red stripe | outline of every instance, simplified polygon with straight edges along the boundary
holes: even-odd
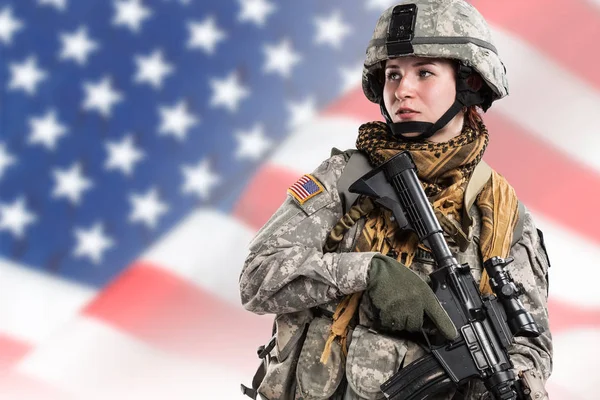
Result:
[[[550,299],[548,308],[549,310],[551,329],[554,334],[562,331],[579,329],[584,328],[593,328],[598,329],[600,326],[600,309],[591,307],[587,308],[577,305]]]
[[[295,180],[298,174],[297,172],[269,164],[264,164],[250,181],[246,188],[242,193],[232,213],[238,220],[242,221],[257,230],[268,220],[278,207],[282,204],[286,197],[286,188],[290,186]]]
[[[15,338],[4,335],[0,335],[0,371],[2,371],[18,362],[26,353],[32,349],[32,346],[28,343],[23,341],[17,340]]]
[[[590,167],[587,167],[546,143],[531,135],[525,130],[492,112],[485,119],[491,133],[489,149],[486,153],[486,159],[490,165],[502,173],[515,188],[520,199],[527,205],[536,211],[566,227],[590,239],[600,245],[600,227],[594,214],[600,197],[600,175]]]
[[[254,350],[270,338],[272,317],[258,317],[245,310],[240,306],[234,306],[216,298],[214,294],[206,292],[189,282],[151,264],[139,262],[131,266],[115,282],[110,285],[85,309],[84,313],[126,332],[159,348],[186,355],[219,362],[226,366],[234,365],[250,373],[255,366]],[[250,364],[244,363],[243,360],[251,360]]]
[[[600,53],[595,50],[599,48],[598,41],[600,37],[600,13],[597,6],[592,1],[578,0],[554,0],[550,2],[543,0],[506,0],[500,1],[474,0],[470,2],[477,8],[490,24],[500,26],[505,30],[512,32],[521,40],[529,43],[543,53],[545,53],[557,63],[563,65],[570,73],[578,75],[600,90],[600,77],[597,66],[600,61]]]

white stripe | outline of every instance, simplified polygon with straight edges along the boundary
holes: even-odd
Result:
[[[569,154],[573,160],[579,160],[600,171],[600,111],[600,93],[573,72],[565,69],[530,45],[507,32],[496,28],[493,33],[500,55],[506,65],[511,95],[494,103],[491,112],[498,112],[507,118],[516,122],[521,126],[544,141],[548,141],[556,147]],[[580,62],[592,62],[593,57],[589,56]],[[499,135],[503,132],[490,132]]]
[[[550,296],[555,299],[577,304],[582,307],[600,307],[600,291],[597,284],[600,280],[600,270],[599,266],[600,254],[600,245],[591,242],[575,232],[555,223],[532,210],[536,224],[543,232],[546,245],[551,265],[549,272]]]
[[[283,142],[273,156],[270,162],[288,169],[302,173],[313,170],[326,159],[328,158],[331,148],[336,147],[343,150],[354,148],[360,122],[346,117],[339,117],[322,116],[304,124]]]
[[[600,369],[600,348],[597,343],[600,343],[600,329],[591,330],[577,330],[555,335],[553,338],[554,349],[553,364],[553,371],[548,383],[565,388],[570,392],[578,395],[580,399],[594,400],[598,399],[597,376]]]
[[[33,268],[22,265],[0,258],[0,333],[30,344],[36,344],[44,340],[55,330],[74,317],[96,294],[95,290],[44,274],[34,271]]]
[[[112,398],[116,399],[137,398],[151,399],[170,398],[190,399],[199,397],[219,399],[239,397],[238,382],[249,382],[249,372],[229,368],[225,369],[209,360],[205,364],[201,361],[184,359],[159,351],[91,318],[83,317],[66,327],[63,334],[57,335],[44,346],[31,354],[18,365],[17,372],[30,378],[61,389],[77,398],[96,399]],[[600,356],[596,344],[600,339],[600,330],[578,330],[554,336],[554,370],[549,385],[564,387],[586,399],[593,399],[595,381],[586,378],[599,368]]]
[[[240,398],[239,384],[243,381],[248,382],[251,371],[240,370],[238,363],[227,369],[212,360],[190,360],[160,351],[102,323],[91,318],[82,317],[69,326],[43,347],[36,350],[17,366],[19,373],[63,390],[79,399],[190,399],[229,399]],[[215,338],[215,346],[226,345]]]
[[[588,2],[589,2],[594,6],[598,7],[600,10],[600,0],[588,0]]]
[[[236,305],[240,304],[238,280],[244,261],[248,253],[248,245],[254,234],[254,229],[248,227],[233,217],[214,210],[204,209],[193,213],[162,238],[157,244],[153,246],[141,257],[141,261],[146,261],[171,272],[211,292],[218,297],[227,300]]]

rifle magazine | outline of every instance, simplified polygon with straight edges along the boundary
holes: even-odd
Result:
[[[434,356],[430,354],[421,358],[402,368],[386,382],[381,385],[381,389],[387,399],[394,400],[419,400],[436,393],[447,391],[456,386],[455,385]]]

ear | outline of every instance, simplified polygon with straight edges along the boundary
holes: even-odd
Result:
[[[467,83],[473,90],[478,91],[480,90],[483,85],[483,80],[479,74],[475,73],[472,73],[467,79]]]

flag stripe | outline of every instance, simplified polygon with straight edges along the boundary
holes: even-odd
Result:
[[[14,371],[0,374],[0,398],[7,399],[30,400],[77,400],[82,397],[73,397],[59,387],[48,384],[36,377],[34,377]]]
[[[286,196],[285,188],[292,184],[299,174],[294,171],[279,166],[263,165],[252,178],[250,182],[238,200],[231,214],[237,219],[253,229],[258,230],[269,218],[272,214],[283,202]],[[269,196],[264,196],[264,190],[274,195]]]
[[[578,305],[574,305],[567,302],[556,301],[551,298],[549,302],[549,308],[551,327],[551,331],[558,333],[567,330],[573,330],[581,328],[591,328],[600,326],[600,309]]]
[[[145,263],[136,263],[130,268],[85,309],[85,315],[101,320],[136,338],[168,351],[184,355],[210,359],[225,364],[241,354],[250,352],[257,347],[256,337],[268,338],[273,318],[258,318],[246,312],[239,306],[230,305],[201,289],[157,266]],[[212,341],[216,338],[220,340],[221,346]],[[130,293],[137,293],[133,299]]]
[[[600,368],[600,353],[597,344],[600,340],[600,330],[596,329],[585,329],[575,330],[553,335],[553,346],[554,350],[553,361],[553,371],[548,384],[559,385],[565,388],[568,393],[573,393],[583,399],[590,400],[597,399],[597,383],[595,379],[590,379]]]
[[[236,362],[243,357],[221,359],[228,362],[228,368],[218,364],[220,359],[209,357],[199,362],[195,359],[163,351],[145,343],[102,321],[84,316],[70,323],[62,334],[55,336],[47,346],[40,347],[19,364],[17,371],[23,376],[40,383],[61,388],[69,394],[78,399],[88,399],[125,398],[150,400],[157,399],[235,398],[240,395],[238,382],[244,381],[250,372]],[[218,336],[211,336],[215,341],[212,346],[221,347],[228,343],[217,341]]]
[[[500,2],[492,2],[484,0],[472,0],[471,3],[476,7],[489,23],[510,31],[519,36],[520,40],[529,42],[533,46],[548,54],[572,73],[580,76],[597,89],[600,89],[600,77],[594,64],[580,61],[595,54],[589,50],[597,48],[600,35],[600,13],[597,5],[585,0],[554,0],[551,4],[543,0],[529,0],[525,2],[518,0],[507,0]],[[522,68],[527,62],[511,64],[517,67]],[[505,53],[501,51],[500,56],[504,57]]]
[[[83,306],[93,298],[97,291],[47,274],[36,272],[30,267],[0,258],[0,333],[18,342],[24,343],[37,344],[45,339],[63,324],[73,318],[81,310]]]
[[[230,215],[208,208],[201,208],[191,213],[140,257],[139,263],[157,266],[170,273],[177,276],[202,290],[211,292],[213,296],[236,305],[240,304],[237,277],[245,259],[249,243],[255,231]]]
[[[30,351],[32,347],[31,344],[27,343],[5,335],[0,335],[0,375],[3,373],[16,362],[18,361],[26,354]]]

